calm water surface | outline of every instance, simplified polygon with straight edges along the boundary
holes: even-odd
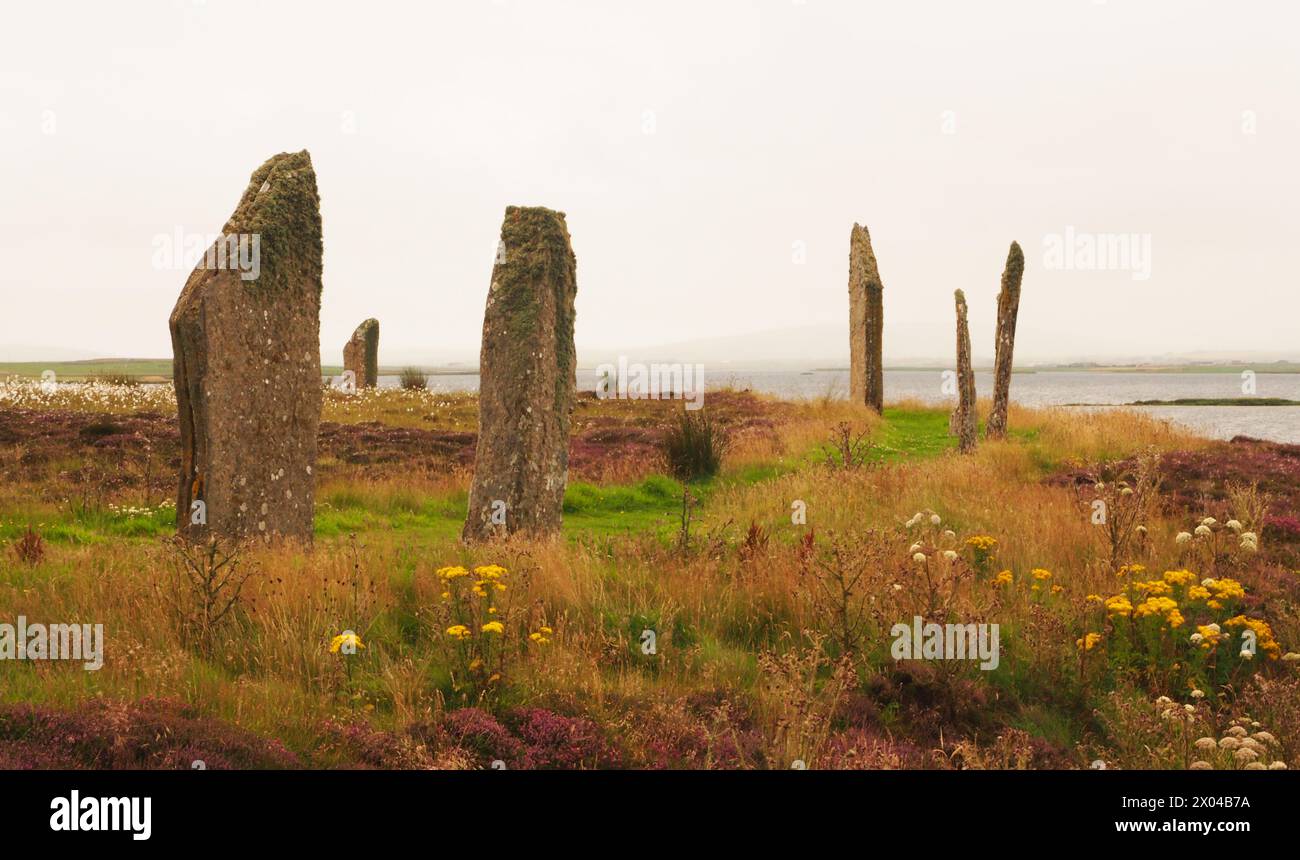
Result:
[[[1236,373],[1048,372],[1016,373],[1012,379],[1011,398],[1029,407],[1066,406],[1080,408],[1131,403],[1140,400],[1243,397],[1242,380]],[[1129,407],[1179,424],[1205,436],[1224,439],[1242,435],[1300,444],[1300,406],[1152,406]],[[847,396],[848,376],[847,370],[791,371],[730,371],[705,368],[706,400],[709,386],[748,389],[789,399]],[[911,398],[936,405],[951,403],[954,397],[944,394],[942,370],[894,370],[884,372],[886,402]],[[1255,376],[1256,396],[1300,400],[1300,374],[1259,374]],[[428,388],[440,392],[477,391],[478,374],[431,375]],[[594,370],[578,370],[579,389],[594,390],[598,379]],[[976,372],[976,387],[983,396],[992,390],[992,373]],[[394,387],[399,383],[396,376],[380,377],[381,387]]]

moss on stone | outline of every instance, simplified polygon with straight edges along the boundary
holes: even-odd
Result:
[[[252,174],[247,188],[223,232],[229,235],[258,235],[260,245],[260,271],[257,279],[245,282],[248,287],[269,290],[283,289],[291,278],[308,277],[316,283],[319,293],[322,273],[319,263],[323,248],[322,231],[317,184],[309,153],[304,150],[296,153],[281,153],[269,159]]]

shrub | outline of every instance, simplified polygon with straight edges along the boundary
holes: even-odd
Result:
[[[45,545],[42,537],[29,525],[26,531],[13,545],[15,553],[22,563],[34,566],[41,562],[45,554]]]
[[[664,452],[672,473],[681,480],[688,480],[716,475],[719,470],[726,446],[725,436],[721,428],[703,410],[696,412],[683,410],[674,424],[668,429],[664,443]]]
[[[417,367],[409,366],[403,368],[400,374],[399,381],[401,388],[407,390],[426,390],[428,382],[427,377],[421,368]]]

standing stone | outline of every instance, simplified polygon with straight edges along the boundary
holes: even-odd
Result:
[[[849,279],[850,314],[850,399],[854,404],[865,404],[879,413],[883,408],[883,371],[882,352],[883,326],[882,285],[867,228],[855,223],[851,231]]]
[[[322,237],[317,184],[309,154],[305,151],[274,156],[255,172],[217,244],[243,242],[253,253],[239,256],[239,267],[211,265],[212,253],[190,275],[170,317],[181,439],[181,467],[177,500],[177,522],[180,533],[190,539],[286,536],[309,541],[313,534],[314,470],[322,396],[319,336],[319,314],[322,285]]]
[[[1018,243],[1012,241],[1002,277],[997,307],[997,324],[995,346],[995,372],[992,410],[986,425],[986,438],[1003,438],[1006,433],[1010,383],[1013,366],[1013,350],[1024,265],[1023,253]]]
[[[976,398],[975,384],[971,360],[971,349],[968,325],[967,303],[963,291],[958,289],[955,293],[957,324],[957,381],[959,400],[953,419],[959,442],[959,449],[963,454],[975,450],[977,433]]]
[[[379,334],[379,322],[372,318],[361,323],[344,347],[344,370],[352,372],[356,389],[375,387],[377,383],[378,371],[377,355]]]
[[[479,431],[464,539],[470,541],[519,532],[536,535],[554,534],[561,527],[562,505],[567,478],[570,419],[576,396],[576,356],[574,340],[576,265],[564,214],[539,207],[507,207],[485,312],[480,362]]]

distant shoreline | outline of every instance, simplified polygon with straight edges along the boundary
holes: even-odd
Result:
[[[0,378],[11,376],[39,378],[47,371],[53,371],[58,379],[76,380],[107,376],[129,376],[139,382],[164,382],[172,379],[172,363],[170,359],[104,358],[45,362],[38,361],[0,362]],[[1244,364],[1112,365],[1097,364],[1035,365],[1015,368],[1015,375],[1044,373],[1189,374],[1240,374],[1247,370],[1259,375],[1300,373],[1300,362],[1273,362],[1253,366]],[[705,364],[712,373],[780,372],[803,373],[848,373],[849,367],[736,367]],[[425,366],[412,364],[429,376],[479,376],[478,366],[444,365]],[[939,365],[900,365],[884,367],[887,372],[943,371],[950,368]],[[1172,401],[1166,402],[1141,402],[1130,405],[1233,405]],[[341,365],[329,364],[321,367],[322,376],[338,376],[344,371]],[[398,376],[405,367],[396,365],[380,367],[380,376]],[[992,367],[975,367],[977,372],[990,372]],[[579,370],[596,370],[593,365]],[[1292,405],[1292,403],[1256,405]]]

